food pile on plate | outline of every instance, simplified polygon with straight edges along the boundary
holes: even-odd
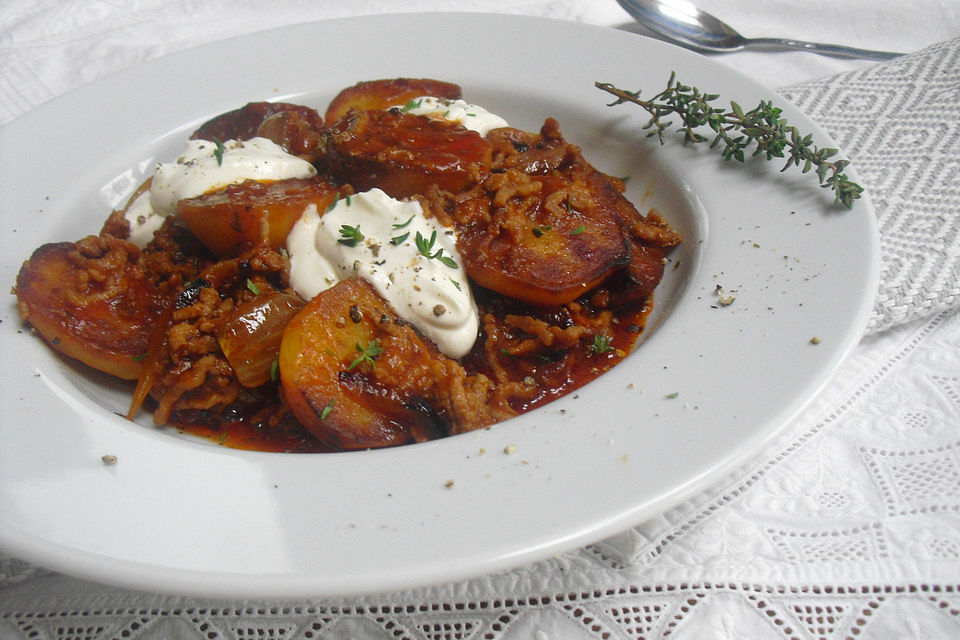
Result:
[[[390,446],[456,434],[488,426],[544,404],[592,380],[627,355],[643,327],[668,253],[681,239],[654,210],[641,215],[623,195],[624,183],[593,168],[550,117],[536,134],[510,127],[503,119],[463,100],[459,86],[427,78],[364,81],[339,93],[322,116],[312,107],[282,103],[252,103],[207,121],[190,138],[181,158],[160,165],[122,210],[111,212],[98,235],[41,246],[22,267],[15,286],[21,316],[51,348],[96,370],[136,382],[128,418],[149,407],[157,425],[171,425],[234,447],[272,451],[325,451]]]

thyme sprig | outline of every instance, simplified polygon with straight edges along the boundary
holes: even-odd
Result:
[[[367,345],[367,347],[363,347],[358,343],[355,344],[356,351],[360,353],[360,356],[353,360],[347,369],[349,371],[363,362],[367,362],[370,366],[372,371],[375,370],[375,360],[384,352],[383,348],[379,346],[379,339],[376,339]]]
[[[428,259],[437,259],[446,266],[453,269],[457,269],[458,265],[453,258],[443,255],[444,248],[440,248],[436,253],[431,253],[437,238],[437,231],[434,229],[428,241],[418,230],[416,233],[415,242],[419,252]]]
[[[711,105],[720,95],[703,92],[696,88],[676,81],[676,73],[671,73],[666,88],[646,101],[639,97],[640,92],[620,89],[609,83],[595,82],[596,87],[617,97],[608,107],[630,102],[639,105],[652,116],[643,129],[653,129],[647,137],[657,135],[662,145],[664,133],[674,122],[664,118],[677,114],[681,121],[678,130],[682,135],[684,144],[705,142],[710,139],[696,130],[706,125],[715,132],[709,148],[720,146],[723,159],[744,162],[745,153],[751,145],[755,145],[752,156],[764,156],[768,160],[775,158],[787,158],[781,172],[795,165],[805,173],[815,168],[821,187],[834,190],[835,201],[850,209],[864,188],[849,179],[843,172],[850,162],[843,159],[831,159],[838,153],[838,149],[818,147],[812,143],[812,133],[804,136],[781,115],[782,110],[772,105],[772,101],[761,101],[757,107],[745,112],[740,105],[731,100],[729,110]]]

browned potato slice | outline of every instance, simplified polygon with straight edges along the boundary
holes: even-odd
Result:
[[[458,246],[468,273],[478,284],[514,299],[540,305],[557,305],[572,301],[604,280],[612,271],[626,263],[629,257],[629,238],[615,210],[601,194],[589,175],[572,179],[555,175],[527,177],[502,173],[504,180],[492,197],[479,197],[463,202],[457,213]]]
[[[233,139],[246,140],[257,136],[259,128],[266,118],[279,113],[292,111],[297,112],[303,121],[313,123],[318,130],[322,124],[318,112],[310,107],[286,103],[254,102],[235,110],[227,112],[213,118],[202,125],[191,135],[191,139],[213,140],[215,138],[222,141]]]
[[[365,280],[351,279],[340,283],[316,296],[286,327],[280,349],[279,364],[284,398],[299,421],[324,442],[347,449],[387,446],[423,438],[437,430],[437,420],[429,403],[435,394],[432,368],[445,360],[435,346],[400,321],[389,306]]]
[[[325,115],[326,125],[332,125],[351,109],[362,110],[384,110],[396,105],[404,105],[409,101],[422,96],[429,96],[450,99],[459,99],[462,91],[458,85],[431,79],[395,78],[361,82],[340,92],[329,105]]]
[[[257,243],[264,242],[273,250],[282,245],[290,231],[308,205],[314,204],[322,214],[338,195],[337,188],[319,178],[307,179],[288,179],[265,184],[250,180],[210,193],[179,201],[178,211],[187,226],[212,253],[219,256],[235,256]]]
[[[458,192],[477,182],[489,173],[491,158],[490,145],[475,132],[467,130],[454,123],[425,117],[387,111],[352,111],[332,126],[321,145],[325,151],[323,159],[328,171],[337,179],[350,184],[359,191],[376,187],[397,198],[424,193],[434,184],[447,191]]]
[[[319,115],[312,110],[306,113],[292,110],[279,112],[264,119],[256,131],[257,136],[267,138],[284,148],[289,153],[297,156],[311,163],[317,159],[319,141],[324,127]]]
[[[76,243],[58,243],[42,245],[23,265],[18,275],[16,291],[20,316],[35,328],[42,338],[55,349],[96,369],[126,379],[139,378],[151,330],[160,312],[160,295],[136,263],[139,253],[135,245],[115,238],[91,236]]]

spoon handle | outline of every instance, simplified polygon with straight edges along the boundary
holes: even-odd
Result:
[[[832,56],[881,60],[889,60],[904,55],[900,53],[870,50],[846,46],[801,41],[789,39],[771,38],[752,38],[745,41],[745,46],[756,46],[775,47],[800,50]]]

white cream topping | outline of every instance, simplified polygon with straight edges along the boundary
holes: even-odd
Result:
[[[165,217],[155,212],[150,203],[150,191],[144,191],[130,203],[124,213],[124,217],[128,221],[130,229],[128,239],[142,250],[152,239],[155,233],[163,224]]]
[[[173,163],[159,163],[152,182],[150,201],[154,211],[164,216],[177,214],[177,201],[248,180],[271,181],[292,178],[309,178],[316,174],[314,167],[309,163],[284,151],[282,147],[267,138],[256,137],[246,141],[230,140],[222,143],[223,149],[218,160],[218,147],[215,142],[200,140],[189,140],[182,156]]]
[[[221,158],[217,160],[217,143],[208,141],[188,140],[183,155],[173,163],[159,163],[149,191],[141,194],[128,205],[124,215],[130,226],[129,240],[142,249],[150,242],[166,217],[177,213],[177,204],[180,199],[193,197],[250,179],[264,181],[270,181],[291,178],[309,178],[316,174],[315,168],[309,163],[284,151],[282,147],[268,139],[256,137],[247,141],[231,140],[224,143]]]
[[[405,112],[416,115],[422,115],[437,119],[443,119],[459,123],[466,128],[477,132],[483,137],[492,129],[510,126],[504,119],[479,106],[468,103],[460,99],[452,100],[427,96],[422,96],[400,106]]]
[[[308,207],[287,238],[287,247],[291,260],[290,283],[297,293],[308,300],[340,281],[353,277],[362,277],[369,281],[401,317],[434,342],[443,353],[452,358],[460,358],[469,352],[477,336],[479,325],[478,311],[471,293],[461,258],[456,248],[454,231],[425,216],[418,202],[394,200],[378,188],[339,201],[322,215],[313,204]],[[364,236],[351,247],[341,241],[351,234],[346,226],[355,229]],[[426,256],[417,246],[418,233],[423,243],[434,241]]]

